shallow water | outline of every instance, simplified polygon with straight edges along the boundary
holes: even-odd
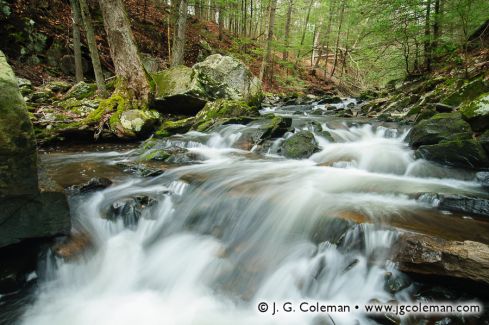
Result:
[[[294,119],[293,126],[298,129],[313,129],[311,122],[318,123],[334,137],[335,144],[315,134],[321,150],[306,160],[285,160],[279,153],[280,139],[257,145],[243,146],[245,135],[258,126],[227,125],[208,133],[191,132],[159,142],[162,147],[178,146],[187,148],[194,159],[192,163],[180,166],[161,165],[166,171],[158,177],[139,177],[122,173],[119,164],[137,161],[136,150],[92,153],[47,153],[43,159],[49,174],[64,186],[98,175],[112,178],[116,183],[106,190],[71,199],[75,231],[87,232],[94,247],[75,260],[64,261],[50,254],[35,296],[35,303],[27,309],[19,323],[37,325],[142,324],[377,324],[373,320],[358,312],[329,314],[291,313],[273,315],[256,311],[258,302],[310,300],[338,304],[363,304],[375,299],[384,303],[393,299],[403,302],[413,300],[411,287],[392,295],[385,288],[385,272],[398,273],[392,263],[387,261],[388,251],[401,228],[458,240],[469,239],[489,243],[489,227],[487,222],[435,210],[431,204],[415,200],[413,194],[424,192],[487,195],[475,181],[473,172],[450,169],[416,159],[404,140],[407,129],[358,120],[346,120],[307,114],[295,115],[283,110],[268,110]],[[113,203],[133,196],[149,196],[154,203],[147,205],[138,220],[106,219]]]

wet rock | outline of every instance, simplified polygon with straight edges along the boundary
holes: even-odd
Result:
[[[421,234],[409,233],[405,233],[400,235],[393,249],[392,259],[398,263],[399,270],[410,273],[434,275],[468,279],[483,282],[489,285],[489,245],[471,241],[448,241],[443,239]]]
[[[385,277],[385,282],[384,289],[392,294],[396,294],[398,292],[403,290],[411,285],[411,282],[407,275],[406,275],[402,273],[397,273],[395,274],[391,272],[386,272]]]
[[[477,173],[476,174],[476,180],[480,183],[482,187],[487,188],[485,189],[489,188],[489,172],[479,172]]]
[[[461,139],[471,139],[471,132],[470,125],[464,121],[459,113],[442,113],[434,115],[432,118],[417,123],[410,131],[407,136],[407,140],[412,147],[416,148],[422,145],[432,145],[444,140]]]
[[[208,101],[213,101],[217,99],[227,99],[241,101],[258,106],[261,102],[262,98],[261,83],[249,70],[242,62],[231,57],[215,54],[210,56],[202,62],[196,64],[191,68],[182,66],[172,68],[152,75],[156,85],[155,107],[167,113],[173,113],[189,115],[193,115],[200,111]]]
[[[200,112],[196,115],[192,129],[199,131],[204,131],[223,119],[245,117],[255,117],[259,116],[258,108],[249,105],[243,101],[221,99],[214,102],[208,102]]]
[[[465,103],[459,109],[462,114],[463,118],[468,121],[474,131],[483,131],[489,127],[489,93],[486,93],[473,100]]]
[[[161,175],[165,172],[165,169],[150,167],[143,164],[135,163],[119,163],[116,165],[120,166],[123,170],[123,172],[133,174],[140,177],[155,177]]]
[[[136,227],[138,223],[145,210],[157,203],[156,200],[147,196],[136,196],[134,197],[126,198],[118,200],[112,203],[107,216],[107,219],[113,221],[122,220],[125,227],[131,228]]]
[[[318,101],[319,106],[320,105],[327,104],[334,104],[342,102],[342,100],[340,97],[336,96],[326,96]]]
[[[472,139],[460,139],[462,140],[442,141],[436,144],[430,145],[423,145],[418,148],[415,153],[416,158],[421,158],[433,161],[444,165],[462,168],[473,169],[477,170],[489,168],[489,158],[480,143]]]
[[[69,195],[76,195],[85,194],[97,191],[102,190],[108,187],[113,183],[110,179],[102,177],[96,177],[91,179],[87,182],[88,183],[78,185],[74,185],[69,187],[65,190]]]
[[[311,156],[315,152],[319,150],[318,145],[312,133],[308,131],[301,131],[296,133],[289,138],[284,141],[281,146],[281,152],[286,158],[299,159],[307,158]]]
[[[418,200],[429,203],[435,206],[439,209],[447,211],[463,213],[463,214],[479,216],[485,217],[489,217],[489,200],[477,197],[465,196],[461,195],[449,194],[427,193],[420,193],[416,195]]]
[[[90,248],[92,244],[91,238],[87,234],[83,233],[72,233],[61,242],[53,246],[53,250],[56,255],[57,256],[66,260],[73,260],[80,256],[83,252]]]
[[[164,137],[168,137],[175,134],[183,134],[189,131],[194,124],[196,118],[192,117],[187,118],[175,121],[169,121],[171,120],[164,121],[157,131],[155,133],[155,137],[163,138]]]
[[[259,140],[264,140],[268,138],[277,138],[283,136],[287,132],[288,132],[292,124],[292,119],[288,117],[283,117],[277,116],[271,115],[273,116],[269,116],[269,120],[263,125],[262,130],[264,131],[261,135]]]

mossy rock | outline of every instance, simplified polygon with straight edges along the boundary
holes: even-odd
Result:
[[[43,86],[43,88],[51,91],[55,93],[59,93],[68,91],[72,86],[71,84],[65,81],[59,80],[55,80],[57,81],[52,81]]]
[[[113,118],[119,114],[116,113],[111,117],[110,122],[111,131],[120,138],[134,138],[147,136],[153,132],[159,121],[160,114],[155,111],[146,111],[134,109],[124,111],[118,116],[117,120]]]
[[[4,54],[0,50],[0,160],[0,196],[7,195],[21,195],[37,193],[37,162],[36,143],[32,126],[25,103],[19,91],[18,81]]]
[[[168,120],[163,122],[159,129],[155,133],[155,137],[168,137],[175,134],[182,134],[188,132],[194,124],[195,117],[189,117],[181,120],[173,121]]]
[[[435,115],[428,119],[424,120],[416,124],[410,131],[407,136],[407,140],[412,147],[416,148],[423,145],[432,145],[444,140],[450,140],[454,137],[466,139],[471,138],[471,129],[469,124],[465,121],[464,121],[459,113],[440,113]]]
[[[481,78],[479,78],[474,80],[467,83],[458,89],[457,89],[442,101],[442,103],[452,106],[458,106],[462,103],[466,101],[471,101],[483,94],[489,92],[489,85]]]
[[[70,88],[63,98],[66,99],[70,98],[74,98],[79,100],[90,97],[94,96],[97,90],[97,88],[96,84],[90,83],[86,83],[82,81]]]
[[[313,153],[319,150],[319,148],[313,134],[309,131],[301,131],[296,133],[282,143],[280,151],[286,158],[297,159],[302,159],[310,157]]]
[[[459,109],[459,110],[466,121],[468,121],[474,131],[482,131],[489,128],[489,92],[481,95],[477,98],[471,101],[463,103]]]
[[[445,165],[461,168],[473,169],[476,170],[489,168],[489,159],[485,151],[479,142],[473,139],[467,139],[461,138],[461,139],[446,141],[442,141],[437,144],[420,146],[415,153],[416,158],[421,158],[439,163]]]
[[[226,124],[230,118],[235,122],[239,122],[239,119],[259,116],[259,112],[257,108],[249,105],[245,101],[220,99],[213,102],[208,102],[202,110],[196,115],[194,124],[192,129],[202,132],[217,124]]]

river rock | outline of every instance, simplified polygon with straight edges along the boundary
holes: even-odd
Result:
[[[407,140],[412,147],[416,148],[422,145],[434,145],[444,140],[461,139],[471,139],[471,132],[470,125],[462,119],[462,116],[458,113],[441,113],[433,116],[432,118],[423,120],[416,124],[410,131],[407,136]]]
[[[36,144],[32,125],[27,112],[26,106],[18,88],[18,81],[4,55],[0,50],[0,196],[0,253],[8,246],[10,250],[15,250],[19,247],[28,245],[30,254],[25,249],[20,250],[26,255],[21,254],[8,260],[2,260],[2,271],[8,269],[8,274],[15,274],[22,278],[25,273],[34,269],[37,256],[40,246],[35,243],[58,234],[67,234],[70,229],[70,223],[69,208],[64,193],[58,192],[40,192],[38,185]],[[29,268],[17,268],[16,263],[20,260],[33,266]],[[0,278],[0,287],[3,287],[3,274]],[[26,244],[27,239],[32,243]],[[31,257],[25,261],[27,256]]]
[[[476,179],[481,185],[483,187],[487,189],[489,188],[489,172],[480,172],[476,173]]]
[[[111,119],[111,125],[110,123],[111,130],[118,138],[128,138],[145,137],[151,134],[155,127],[159,122],[160,115],[157,111],[132,109],[133,110],[127,110],[121,113],[116,122],[114,116]]]
[[[244,101],[253,105],[258,105],[262,98],[261,83],[249,70],[241,61],[228,56],[222,56],[218,54],[214,54],[205,59],[204,61],[196,64],[191,68],[180,66],[153,74],[153,78],[156,86],[155,103],[156,108],[167,113],[175,113],[189,115],[194,115],[203,108],[208,101],[213,101],[217,99],[226,99]]]
[[[110,179],[103,177],[94,177],[87,182],[83,184],[77,185],[73,185],[65,189],[66,192],[70,195],[76,195],[85,194],[93,192],[100,190],[102,190],[108,187],[113,183]]]
[[[313,134],[309,131],[301,131],[296,133],[289,138],[284,141],[281,146],[281,152],[286,158],[299,159],[307,158],[311,156],[315,152],[319,150],[319,148]]]
[[[152,206],[158,202],[156,200],[147,196],[136,196],[134,197],[124,198],[116,201],[112,203],[108,212],[107,219],[113,221],[122,220],[124,226],[129,228],[133,228],[138,225],[139,220],[143,214],[144,210]]]
[[[200,131],[205,131],[218,122],[227,122],[223,119],[246,117],[255,117],[259,116],[259,112],[257,108],[249,105],[244,101],[220,99],[214,102],[208,102],[200,112],[196,115],[192,129]],[[239,123],[239,120],[233,119],[233,122]],[[249,119],[245,119],[245,122],[249,122]]]
[[[421,193],[417,195],[417,199],[431,204],[442,210],[461,213],[465,214],[485,217],[489,217],[489,200],[487,199],[477,197],[449,194],[427,193]]]
[[[401,234],[393,248],[392,259],[398,263],[398,268],[402,271],[410,273],[443,276],[468,279],[483,282],[489,285],[489,246],[482,243],[470,241],[450,241],[421,234],[409,233]]]
[[[485,169],[489,168],[489,159],[484,149],[478,141],[471,139],[461,139],[463,140],[443,141],[439,143],[431,145],[423,145],[418,148],[415,153],[416,158],[421,158],[433,161],[444,165],[462,168],[473,169],[477,170],[480,169]]]

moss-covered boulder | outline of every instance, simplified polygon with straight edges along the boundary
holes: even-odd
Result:
[[[119,115],[117,119],[111,118],[110,126],[112,131],[120,138],[128,138],[143,137],[148,135],[152,132],[159,121],[159,113],[155,111],[145,110],[132,109],[123,112]]]
[[[32,194],[37,192],[37,163],[36,144],[32,124],[29,118],[25,103],[19,91],[18,82],[3,53],[0,50],[0,159],[0,196],[5,195],[17,195]]]
[[[253,105],[257,105],[262,99],[262,90],[261,81],[253,75],[243,62],[232,57],[228,56],[223,56],[219,54],[215,54],[208,57],[203,61],[194,65],[193,68],[207,93],[214,98],[221,98],[245,101]]]
[[[175,134],[182,134],[188,132],[194,124],[195,117],[186,118],[174,121],[168,120],[163,122],[159,129],[154,133],[155,137],[168,137]]]
[[[213,101],[217,99],[226,99],[244,101],[255,107],[262,101],[261,83],[242,62],[231,57],[216,54],[210,56],[202,62],[196,64],[191,68],[180,66],[152,74],[155,86],[155,108],[163,112],[184,115],[193,115],[203,108],[208,101]]]
[[[172,113],[192,115],[196,113],[205,106],[205,104],[209,99],[203,86],[195,75],[194,69],[183,66],[178,66],[156,73],[152,75],[155,85],[155,107],[159,110],[166,113]]]
[[[464,119],[468,121],[474,131],[481,131],[489,128],[489,92],[488,92],[471,101],[465,102],[459,109]]]
[[[452,106],[457,106],[464,102],[473,100],[482,94],[489,92],[489,87],[488,83],[481,78],[476,79],[466,83],[462,86],[457,88],[451,93],[443,99],[442,103]]]
[[[208,102],[202,110],[196,115],[193,127],[192,128],[199,131],[205,131],[215,124],[236,123],[241,123],[240,119],[245,118],[245,122],[250,122],[249,118],[259,116],[259,112],[256,107],[248,105],[245,101],[220,99],[213,102]]]
[[[38,184],[36,144],[32,124],[29,118],[25,103],[20,93],[17,80],[3,53],[0,50],[0,223],[0,253],[3,257],[0,272],[0,294],[17,290],[24,284],[27,274],[35,270],[38,255],[40,251],[40,242],[57,234],[67,234],[70,229],[69,209],[65,195],[59,192],[40,191]]]
[[[434,115],[431,119],[423,120],[414,126],[407,135],[407,140],[412,147],[416,148],[423,145],[431,145],[439,143],[440,141],[454,139],[455,136],[458,139],[467,139],[471,138],[471,129],[469,124],[463,120],[461,115],[458,113],[442,113]]]
[[[95,95],[97,88],[98,87],[94,84],[90,83],[86,83],[83,81],[81,81],[70,88],[66,94],[64,95],[64,99],[73,98],[78,99],[76,100],[81,100],[85,98],[91,97]]]
[[[462,168],[472,169],[476,170],[489,168],[489,159],[485,151],[479,142],[473,139],[460,139],[458,140],[442,141],[437,144],[420,146],[415,153],[416,158],[421,158],[436,162],[445,165]]]
[[[289,138],[283,141],[280,151],[286,158],[299,159],[307,158],[311,156],[315,152],[319,150],[318,145],[312,133],[308,131],[301,131],[296,133]]]

